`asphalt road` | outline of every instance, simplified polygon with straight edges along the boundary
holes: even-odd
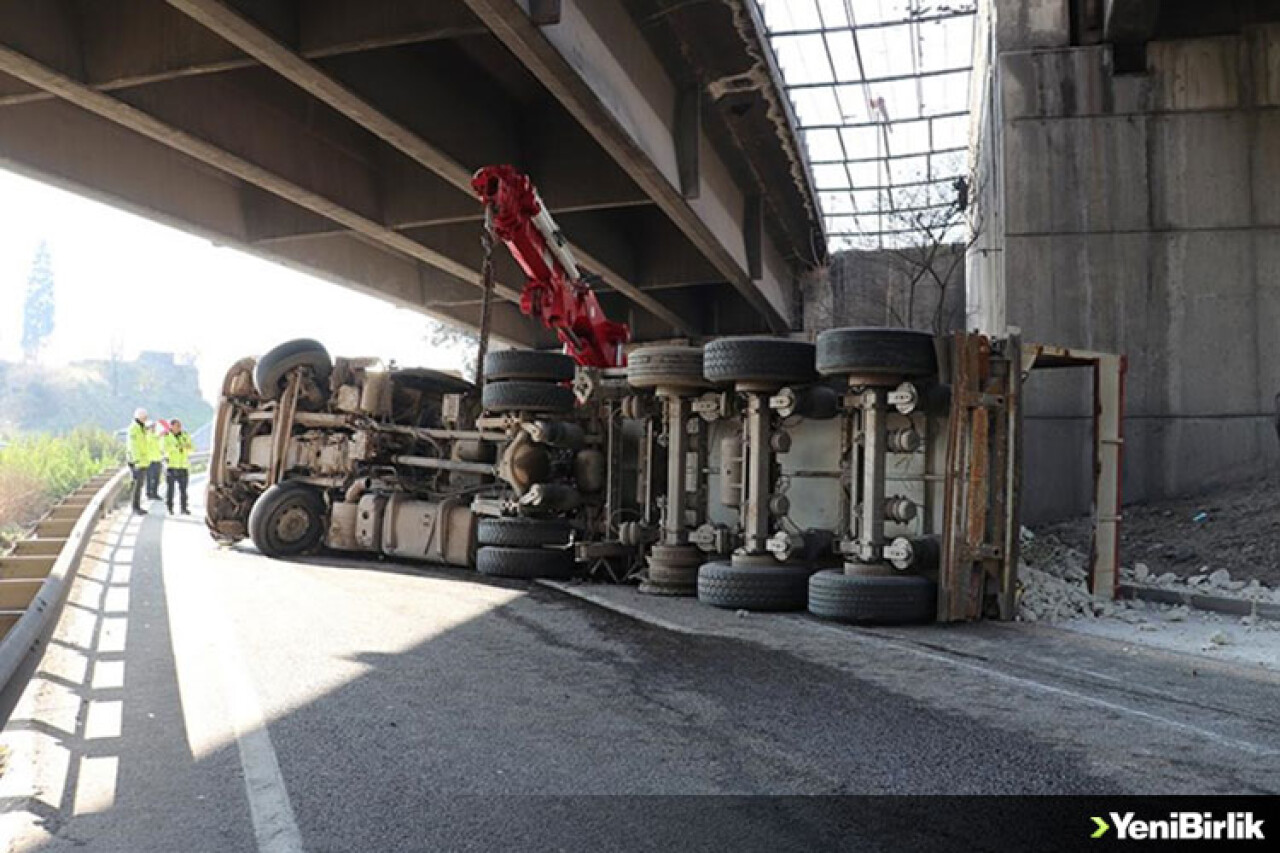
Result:
[[[1,826],[15,850],[201,851],[584,849],[818,849],[833,837],[852,838],[899,807],[898,824],[916,825],[911,802],[762,799],[754,795],[1259,793],[1280,791],[1280,727],[1274,717],[1277,675],[1021,625],[859,632],[800,616],[736,616],[686,602],[643,598],[626,589],[587,591],[634,614],[624,615],[551,589],[484,581],[466,573],[328,558],[293,563],[265,560],[248,547],[217,548],[196,518],[164,518],[159,505],[142,521],[117,515],[99,530],[48,653],[4,732],[8,763],[0,780]]]

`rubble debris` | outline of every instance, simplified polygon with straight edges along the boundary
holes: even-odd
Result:
[[[1020,595],[1017,618],[1021,621],[1056,621],[1105,617],[1140,626],[1150,622],[1154,627],[1141,630],[1157,630],[1162,623],[1188,621],[1192,610],[1185,604],[1146,607],[1141,600],[1111,601],[1095,598],[1088,589],[1089,554],[1053,531],[1034,532],[1024,529],[1020,532],[1021,552],[1019,566]],[[1155,574],[1147,562],[1137,562],[1130,568],[1121,566],[1120,575],[1122,582],[1158,587],[1175,592],[1267,602],[1280,602],[1280,588],[1273,588],[1254,578],[1235,578],[1229,569],[1202,563],[1196,573],[1185,578],[1172,571]],[[1201,619],[1211,622],[1221,621],[1222,616],[1206,612]]]
[[[1024,529],[1021,533],[1022,548],[1018,572],[1021,589],[1018,607],[1018,618],[1022,621],[1056,621],[1083,617],[1088,618],[1112,614],[1116,608],[1114,603],[1096,598],[1088,591],[1088,557],[1052,536],[1037,536]]]
[[[1215,488],[1202,494],[1124,506],[1120,534],[1121,565],[1145,565],[1158,584],[1168,572],[1180,577],[1192,576],[1200,566],[1229,569],[1234,582],[1255,579],[1270,588],[1280,587],[1280,473],[1270,472],[1247,481]],[[1092,518],[1087,515],[1035,530],[1038,536],[1052,535],[1087,553],[1092,536]],[[1194,524],[1191,520],[1201,511],[1209,515],[1208,521]]]

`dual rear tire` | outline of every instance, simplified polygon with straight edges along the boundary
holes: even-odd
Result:
[[[575,404],[573,390],[564,383],[574,380],[576,366],[570,357],[561,353],[521,350],[505,350],[489,353],[485,359],[485,384],[481,392],[483,409],[494,412],[529,412],[559,414],[572,412]]]
[[[476,568],[479,573],[489,576],[517,579],[567,579],[575,573],[576,565],[572,546],[572,528],[566,519],[489,518],[480,520],[477,529],[477,541],[480,546],[476,558]]]

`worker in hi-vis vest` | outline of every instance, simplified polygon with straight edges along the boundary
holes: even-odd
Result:
[[[174,488],[176,483],[180,493],[180,509],[182,515],[189,515],[188,500],[188,488],[190,456],[194,449],[193,438],[184,431],[180,420],[175,419],[170,422],[170,430],[163,440],[163,451],[167,466],[165,500],[169,514],[174,513]]]
[[[128,428],[126,450],[127,461],[133,477],[132,492],[132,509],[137,516],[147,514],[141,507],[141,497],[143,488],[150,466],[151,441],[150,432],[146,424],[147,412],[145,408],[137,408],[134,413],[134,418]]]
[[[162,470],[162,460],[163,456],[162,443],[162,426],[156,422],[149,425],[148,431],[149,449],[149,463],[147,471],[147,495],[150,500],[160,500],[159,488]]]

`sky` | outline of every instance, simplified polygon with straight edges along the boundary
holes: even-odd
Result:
[[[22,307],[32,264],[41,239],[51,250],[56,302],[55,328],[41,361],[52,364],[109,357],[114,346],[129,361],[141,350],[167,351],[195,359],[204,396],[214,402],[226,368],[243,356],[259,354],[296,336],[319,339],[336,356],[377,356],[403,365],[458,370],[463,353],[438,349],[426,341],[435,320],[238,251],[0,169],[0,360],[15,361],[21,359]],[[245,305],[251,305],[262,320],[245,321]]]
[[[832,250],[875,247],[911,239],[911,235],[899,236],[912,220],[892,211],[952,202],[952,180],[967,172],[968,114],[976,0],[761,0],[764,18],[807,148]],[[920,190],[921,182],[936,182],[932,190]]]

